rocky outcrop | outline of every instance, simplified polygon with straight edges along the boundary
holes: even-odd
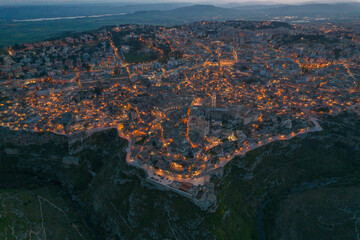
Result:
[[[50,144],[61,145],[66,144],[68,140],[66,136],[64,135],[55,134],[50,132],[40,132],[38,133],[30,131],[22,130],[16,131],[10,129],[6,127],[0,127],[0,146],[7,146],[26,147],[32,145],[39,145]]]
[[[117,157],[116,161],[125,163],[125,157],[121,148],[128,142],[118,137],[116,129],[110,129],[90,134],[83,134],[77,138],[64,136],[53,133],[39,133],[27,131],[16,131],[5,128],[0,128],[0,175],[23,174],[30,175],[47,179],[49,183],[54,182],[59,183],[76,205],[81,206],[88,216],[100,223],[105,223],[107,219],[99,219],[98,211],[102,210],[99,206],[92,211],[87,210],[95,205],[90,199],[84,198],[92,195],[92,192],[87,190],[96,177],[97,173],[101,172],[105,162],[110,159]],[[75,144],[80,146],[78,151],[73,151],[72,148]],[[100,227],[99,232],[104,231]]]

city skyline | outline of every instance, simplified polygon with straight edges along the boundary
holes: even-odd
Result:
[[[0,239],[76,240],[169,239],[231,239],[254,240],[279,239],[303,240],[310,239],[327,240],[360,239],[360,1],[320,0],[224,0],[106,0],[0,0]]]

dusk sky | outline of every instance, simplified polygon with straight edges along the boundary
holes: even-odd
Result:
[[[205,0],[163,0],[165,1],[159,0],[144,0],[136,1],[124,0],[126,1],[121,0],[115,1],[117,0],[104,0],[103,2],[130,3],[128,4],[141,3],[147,3],[180,2],[204,3],[213,3],[217,4],[226,3],[230,3],[228,2],[234,3],[236,2],[241,3],[243,2],[251,4],[252,3],[289,3],[314,2],[359,2],[360,0],[345,1],[337,0],[318,0],[314,1],[304,0],[261,0],[257,1],[241,0],[225,0],[221,1]],[[87,2],[95,3],[99,3],[99,1],[91,0],[77,0],[73,1],[67,0],[54,0],[50,1],[44,0],[0,0],[0,4],[4,4],[8,5],[15,4],[35,4],[44,3],[42,4],[51,3],[82,3],[80,2],[89,3]]]

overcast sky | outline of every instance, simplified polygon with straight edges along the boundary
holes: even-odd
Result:
[[[83,3],[90,2],[96,3],[107,2],[129,3],[129,4],[137,2],[145,3],[166,2],[181,2],[204,3],[214,3],[219,4],[233,2],[231,3],[239,2],[239,3],[243,2],[252,3],[250,2],[271,3],[287,3],[312,2],[346,2],[347,0],[257,0],[253,1],[249,0],[217,0],[219,1],[211,0],[138,0],[134,1],[130,0],[104,0],[100,1],[92,0],[0,0],[1,5],[7,4],[5,5],[14,4],[21,4],[44,3],[42,4],[51,3],[72,3],[79,2],[77,3],[85,2]],[[359,2],[360,0],[348,0],[354,2],[355,1]]]

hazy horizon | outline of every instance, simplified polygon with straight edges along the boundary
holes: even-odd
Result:
[[[183,3],[206,4],[211,4],[218,5],[232,3],[240,3],[238,4],[245,3],[250,5],[263,4],[291,4],[314,3],[333,3],[356,2],[360,2],[360,0],[348,0],[344,1],[338,0],[261,0],[257,1],[241,0],[227,0],[219,2],[220,1],[206,0],[155,0],[157,1],[151,0],[142,0],[134,2],[127,0],[105,0],[101,2],[94,0],[77,0],[73,1],[69,0],[54,0],[50,1],[44,0],[0,0],[0,5],[33,5],[40,4],[44,5],[51,4],[80,4],[84,3],[88,4],[90,3],[95,4],[93,3],[99,4],[103,3],[110,4],[108,3],[129,4],[145,4],[168,3]]]

